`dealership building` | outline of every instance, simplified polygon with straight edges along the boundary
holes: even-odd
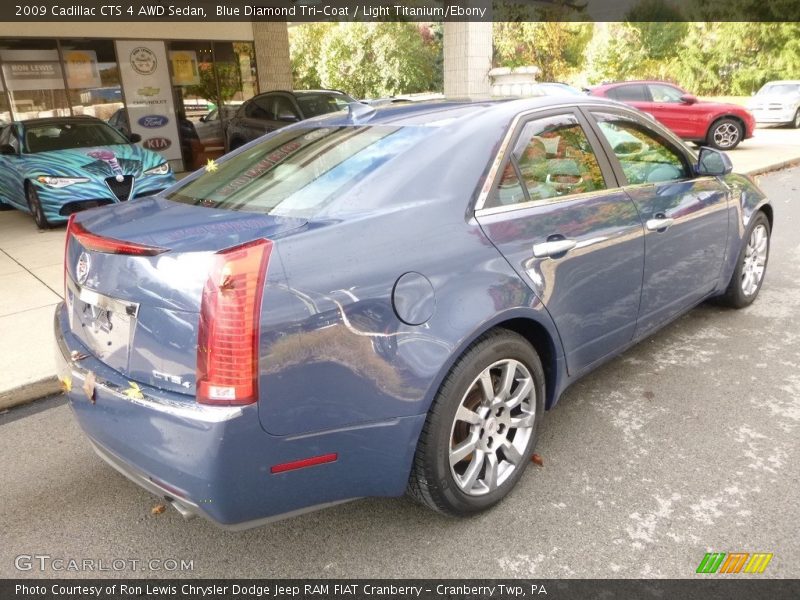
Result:
[[[143,144],[169,159],[176,171],[193,169],[224,152],[223,123],[241,103],[260,92],[292,88],[287,24],[262,22],[153,22],[82,22],[0,23],[0,120],[4,122],[56,116],[87,115],[103,119],[124,132],[140,134]],[[488,94],[492,50],[491,23],[446,23],[444,43],[445,94],[456,96]]]

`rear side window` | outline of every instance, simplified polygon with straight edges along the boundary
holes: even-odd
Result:
[[[305,95],[298,95],[296,99],[305,118],[310,118],[347,109],[348,102],[354,102],[354,100],[342,94],[309,94]]]
[[[294,217],[309,218],[371,174],[430,135],[433,128],[377,126],[348,126],[293,129],[281,131],[255,146],[220,163],[216,170],[202,174],[167,197],[173,201],[202,206]]]
[[[514,147],[513,155],[504,171],[496,194],[487,207],[513,204],[523,201],[545,200],[606,189],[606,185],[597,159],[586,135],[576,117],[570,114],[532,120],[525,125]]]
[[[607,97],[620,101],[649,102],[650,98],[645,85],[641,84],[633,84],[614,87],[606,91]]]

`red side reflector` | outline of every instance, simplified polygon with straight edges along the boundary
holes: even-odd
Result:
[[[97,252],[113,254],[140,256],[154,256],[168,251],[167,248],[148,246],[132,242],[123,241],[101,236],[90,232],[81,225],[73,220],[71,220],[68,229],[68,236],[71,235],[85,248]]]
[[[322,464],[334,462],[339,458],[337,452],[324,455],[302,459],[286,463],[275,465],[271,467],[271,473],[275,474]]]

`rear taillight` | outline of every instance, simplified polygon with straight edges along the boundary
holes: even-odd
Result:
[[[138,256],[154,256],[168,251],[168,249],[160,247],[143,245],[137,243],[118,240],[113,238],[105,237],[92,233],[87,230],[80,224],[74,221],[71,216],[67,234],[67,240],[71,234],[84,248],[92,251],[110,254],[116,254]]]
[[[63,297],[66,302],[67,299],[67,260],[69,244],[70,239],[73,234],[75,223],[75,214],[74,213],[69,216],[66,232],[64,252],[63,275],[63,289],[64,295]]]
[[[208,279],[202,295],[197,357],[197,401],[204,404],[223,405],[241,405],[254,403],[258,396],[258,343],[262,293],[272,245],[271,240],[259,239],[215,254]]]

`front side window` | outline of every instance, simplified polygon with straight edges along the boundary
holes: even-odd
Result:
[[[681,98],[685,93],[679,89],[666,85],[654,84],[649,86],[653,102],[660,103],[681,103]]]
[[[247,118],[260,119],[270,119],[270,109],[269,104],[272,97],[262,96],[253,99],[245,105],[245,115]]]
[[[560,115],[535,120],[527,123],[516,143],[511,159],[503,173],[498,190],[489,206],[500,206],[525,201],[544,200],[605,189],[606,185],[597,159],[585,133],[574,115]]]
[[[593,113],[598,122],[599,127],[617,158],[630,185],[671,181],[688,178],[689,170],[682,154],[664,138],[635,121],[619,115],[600,113]]]

